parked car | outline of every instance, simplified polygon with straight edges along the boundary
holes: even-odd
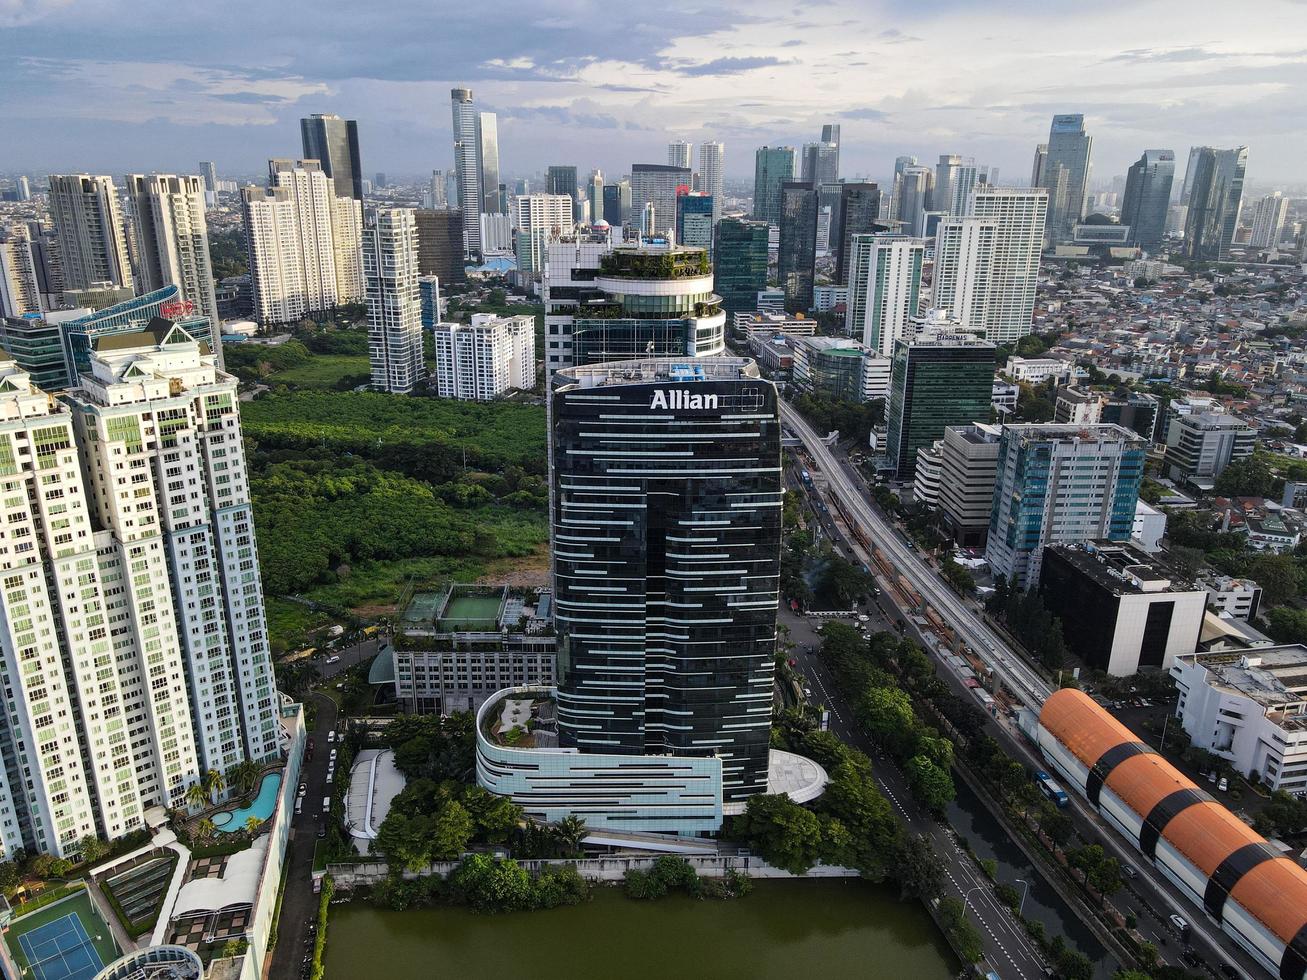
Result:
[[[336,748],[332,748],[329,755],[329,760],[334,762],[335,758],[336,760],[338,750]]]
[[[325,824],[318,826],[316,835],[318,839],[323,839],[326,835],[326,828]]]
[[[1223,793],[1228,791],[1229,787],[1228,779],[1225,777],[1221,777],[1218,784],[1218,790]]]
[[[330,730],[328,733],[327,740],[328,744],[334,743],[336,736],[335,730]]]
[[[295,815],[300,815],[302,811],[303,797],[299,797],[296,801],[294,808]]]
[[[331,800],[330,796],[323,797],[323,804],[322,809],[324,813],[329,812],[331,804]]]
[[[1217,774],[1215,770],[1211,770],[1207,775],[1207,779],[1209,783],[1214,784],[1217,782]]]
[[[1133,865],[1124,862],[1121,866],[1122,873],[1128,878],[1132,880],[1138,878],[1138,872]]]
[[[332,655],[326,659],[325,663],[328,665],[334,664],[340,661],[340,655]]]
[[[1182,940],[1187,938],[1190,927],[1188,922],[1182,916],[1173,913],[1169,917],[1170,923]]]
[[[298,792],[297,794],[300,799],[306,796],[308,787],[306,782],[301,782],[298,787]]]

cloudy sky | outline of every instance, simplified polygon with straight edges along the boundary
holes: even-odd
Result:
[[[1252,182],[1291,185],[1307,180],[1307,3],[1302,0],[1171,0],[1167,2],[1054,0],[657,0],[312,0],[0,0],[0,171],[195,170],[196,160],[213,159],[223,174],[257,173],[266,157],[298,153],[298,117],[323,110],[359,119],[365,172],[413,173],[451,165],[449,88],[467,84],[481,107],[498,112],[503,172],[530,175],[555,162],[623,174],[632,162],[664,162],[669,138],[723,140],[729,176],[751,174],[754,147],[814,140],[826,120],[843,125],[842,173],[883,176],[902,152],[932,161],[940,152],[960,152],[1001,168],[1004,181],[1027,180],[1032,152],[1054,112],[1083,112],[1094,140],[1095,178],[1118,174],[1147,147],[1173,148],[1182,162],[1190,144],[1249,145]]]

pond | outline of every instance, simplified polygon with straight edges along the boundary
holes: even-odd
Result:
[[[875,977],[920,980],[949,980],[960,966],[924,908],[916,901],[899,902],[896,889],[852,880],[805,881],[756,881],[754,891],[743,899],[698,901],[680,895],[646,903],[626,898],[617,888],[595,888],[592,900],[582,906],[508,915],[476,915],[460,908],[428,908],[395,912],[356,902],[331,908],[325,966],[328,980],[380,975],[390,980],[444,976],[475,980],[482,978],[528,977],[532,980],[575,980],[579,977],[620,977],[624,980],[666,980],[671,977],[752,978]]]

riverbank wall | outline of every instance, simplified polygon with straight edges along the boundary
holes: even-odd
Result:
[[[838,866],[817,865],[800,875],[774,867],[756,856],[717,855],[713,856],[687,856],[683,858],[701,877],[721,878],[731,871],[751,878],[766,879],[855,878],[861,876],[857,870]],[[535,859],[519,860],[518,864],[533,875],[547,867],[570,865],[588,882],[620,882],[629,870],[650,870],[658,857],[640,855],[577,859]],[[325,871],[331,875],[338,891],[381,882],[392,875],[392,868],[383,861],[353,864],[331,864]],[[458,861],[434,862],[421,871],[403,871],[402,877],[410,880],[436,875],[446,876],[458,866]]]

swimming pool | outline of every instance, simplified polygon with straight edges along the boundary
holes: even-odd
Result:
[[[281,772],[273,772],[265,775],[262,779],[257,796],[247,807],[216,813],[210,818],[219,832],[234,832],[246,830],[246,820],[251,816],[257,817],[261,822],[267,820],[273,812],[282,778]]]

